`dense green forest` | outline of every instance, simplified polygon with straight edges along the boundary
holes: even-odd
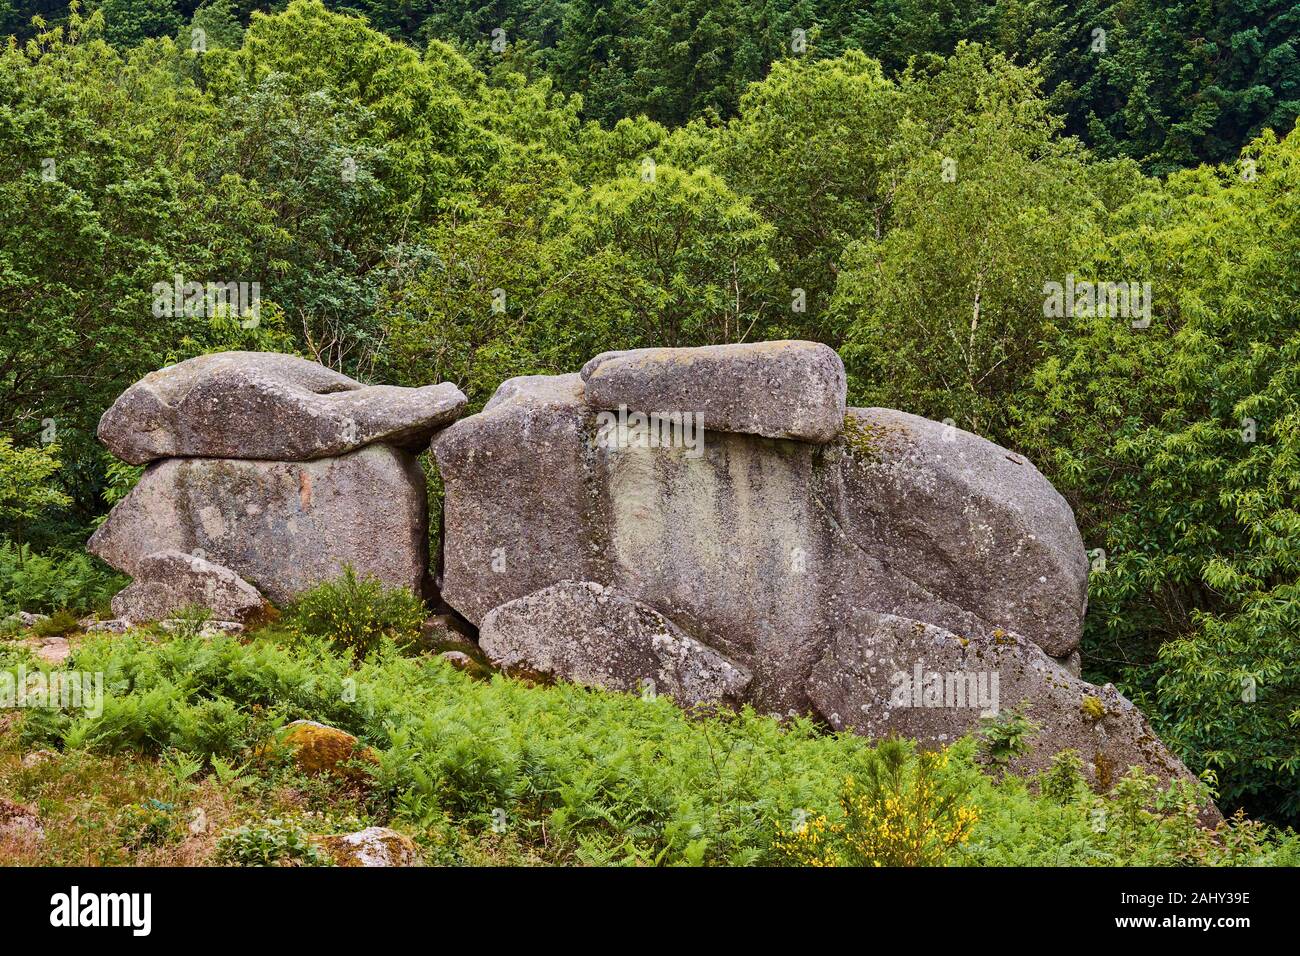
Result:
[[[87,8],[0,0],[0,21],[11,34],[0,60],[0,610],[91,610],[116,579],[79,552],[87,532],[135,478],[94,443],[95,422],[117,394],[147,371],[200,352],[236,348],[296,351],[368,381],[413,385],[452,380],[479,406],[508,375],[569,372],[603,349],[805,337],[835,346],[850,371],[850,404],[890,406],[953,422],[1030,456],[1072,503],[1093,559],[1084,676],[1118,683],[1194,770],[1210,778],[1226,813],[1240,806],[1275,823],[1300,821],[1300,140],[1300,3],[880,1],[849,5],[819,0],[531,0],[327,6],[303,0],[266,14],[235,3],[110,0]],[[185,280],[260,283],[258,316],[156,314],[153,287]],[[1122,288],[1128,311],[1092,302],[1094,282]]]
[[[701,116],[724,120],[736,115],[748,85],[766,77],[774,62],[792,57],[830,60],[854,49],[869,53],[892,78],[905,69],[913,56],[951,55],[961,41],[973,42],[1039,69],[1044,93],[1070,135],[1081,137],[1100,157],[1133,157],[1150,173],[1163,173],[1205,161],[1226,162],[1265,128],[1287,129],[1300,111],[1300,5],[1290,0],[1211,2],[1144,0],[863,0],[494,0],[360,0],[325,5],[333,10],[366,18],[375,30],[423,48],[430,41],[447,41],[486,74],[518,73],[532,80],[547,78],[565,94],[581,94],[580,116],[607,124],[643,115],[672,127]],[[107,40],[124,47],[165,35],[188,37],[192,23],[220,42],[234,43],[253,10],[282,10],[285,4],[243,0],[93,0],[85,8],[104,12]],[[33,14],[55,24],[66,14],[62,0],[0,0],[0,32],[31,37]]]

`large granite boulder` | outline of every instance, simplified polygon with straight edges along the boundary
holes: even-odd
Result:
[[[437,430],[460,416],[466,397],[451,383],[415,388],[367,386],[310,360],[277,353],[228,352],[199,356],[149,374],[121,395],[99,422],[98,438],[115,456],[134,465],[168,457],[204,457],[283,461],[301,461],[342,455],[376,442],[413,450],[422,449]]]
[[[174,550],[164,550],[147,555],[137,563],[134,581],[112,598],[112,610],[115,618],[135,623],[163,621],[172,618],[186,607],[199,606],[209,609],[216,620],[248,625],[263,617],[268,609],[262,595],[251,585],[230,569],[193,555]]]
[[[413,455],[384,445],[371,445],[345,456],[305,462],[281,462],[222,459],[170,459],[149,465],[137,485],[88,541],[88,549],[114,567],[134,577],[148,579],[150,554],[171,549],[228,568],[278,605],[316,584],[339,577],[345,565],[352,565],[360,575],[373,575],[391,587],[403,586],[421,594],[427,562],[425,477]]]
[[[582,399],[582,381],[577,373],[560,376],[527,376],[505,381],[468,429],[451,426],[436,437],[433,447],[445,490],[443,518],[443,561],[441,587],[452,589],[444,599],[476,626],[495,607],[565,579],[599,580],[605,565],[600,549],[587,541],[591,531],[584,517],[594,494],[586,475],[586,460],[591,451],[590,411]]]
[[[493,609],[483,620],[478,644],[491,662],[507,672],[531,678],[560,678],[587,686],[668,696],[684,707],[719,704],[733,706],[740,704],[751,678],[747,670],[688,635],[657,611],[614,590],[592,582],[564,581]]]
[[[902,736],[932,747],[942,747],[979,728],[982,722],[1018,708],[1039,727],[1027,740],[1028,752],[1012,761],[1007,769],[1022,773],[1046,770],[1055,754],[1071,748],[1081,756],[1089,784],[1099,791],[1108,791],[1131,766],[1141,766],[1167,784],[1175,780],[1195,781],[1193,775],[1161,742],[1139,710],[1111,685],[1099,688],[1072,675],[1030,641],[1000,629],[958,633],[898,616],[862,610],[854,617],[854,627],[840,629],[813,670],[809,682],[810,697],[817,710],[836,730],[849,730],[874,738]]]
[[[1078,646],[1087,602],[1088,559],[1070,507],[1056,490],[1026,458],[968,432],[897,410],[852,408],[846,420],[845,451],[833,480],[823,492],[848,545],[870,561],[857,565],[877,587],[876,562],[889,569],[889,577],[909,590],[919,588],[926,596],[918,603],[891,585],[891,597],[870,606],[958,630],[975,629],[976,621],[1029,636],[1053,656],[1066,657]]]
[[[1029,462],[977,436],[882,408],[849,410],[841,437],[824,444],[707,430],[699,448],[604,439],[579,375],[510,379],[482,412],[441,432],[432,444],[445,486],[443,598],[476,625],[494,608],[565,579],[600,582],[654,608],[689,634],[752,672],[749,698],[764,711],[807,710],[807,679],[828,644],[863,609],[894,613],[962,632],[998,627],[1021,634],[1056,655],[1069,654],[1078,643],[1086,597],[1087,559],[1069,506]]]
[[[670,415],[692,415],[707,429],[823,443],[834,440],[842,430],[846,399],[846,378],[843,364],[832,349],[816,342],[778,341],[688,348],[654,348],[602,353],[586,363],[581,373],[587,401],[593,408]]]

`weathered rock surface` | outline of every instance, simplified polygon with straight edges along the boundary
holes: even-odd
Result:
[[[826,497],[848,544],[865,557],[888,568],[892,577],[916,586],[928,595],[917,605],[903,594],[871,607],[960,630],[973,627],[952,609],[960,609],[986,625],[1014,631],[1032,638],[1052,656],[1066,656],[1078,646],[1087,599],[1088,561],[1071,509],[1049,482],[1025,458],[968,432],[903,412],[876,408],[851,410],[846,422],[846,455]]]
[[[174,550],[164,550],[147,555],[136,564],[135,581],[112,598],[112,609],[117,618],[137,623],[161,621],[171,618],[186,607],[201,606],[211,610],[215,618],[227,622],[250,623],[264,616],[269,609],[258,591],[230,569],[193,555]]]
[[[483,619],[478,644],[491,662],[509,673],[530,677],[560,678],[586,686],[668,696],[684,707],[709,704],[739,705],[751,678],[747,670],[691,637],[654,609],[596,583],[564,581],[496,608]]]
[[[565,579],[601,580],[603,557],[590,542],[584,518],[592,502],[585,462],[592,453],[590,411],[582,399],[582,381],[577,373],[561,376],[531,376],[511,379],[502,384],[481,413],[443,430],[432,444],[446,489],[443,515],[445,600],[475,625],[494,607]]]
[[[288,724],[280,742],[293,750],[295,762],[307,773],[320,774],[331,774],[349,779],[358,779],[364,775],[362,769],[348,764],[357,761],[371,763],[377,760],[372,750],[360,744],[356,737],[346,732],[315,721],[297,720]]]
[[[587,401],[579,376],[512,378],[482,411],[440,432],[433,445],[445,486],[443,598],[476,625],[493,608],[566,579],[598,581],[652,607],[688,633],[753,673],[749,697],[763,711],[806,710],[806,680],[831,639],[862,609],[893,613],[963,632],[999,627],[1024,635],[1055,655],[1067,655],[1078,643],[1086,598],[1087,559],[1069,506],[1029,462],[977,436],[902,413],[878,409],[851,409],[841,437],[828,445],[709,431],[698,457],[681,448],[596,441],[595,411]]]
[[[150,465],[137,485],[88,542],[88,549],[116,568],[136,578],[145,575],[147,556],[163,550],[182,552],[228,568],[274,602],[283,604],[312,585],[338,577],[347,563],[361,575],[372,574],[391,587],[402,586],[421,592],[427,561],[425,477],[413,456],[385,445],[372,445],[346,456],[299,463],[211,459],[171,459]]]
[[[632,411],[664,414],[679,413],[699,415],[706,429],[822,443],[833,441],[842,430],[846,401],[846,374],[838,354],[823,344],[801,341],[778,341],[688,348],[654,348],[602,353],[586,363],[581,373],[588,403],[596,409],[616,410],[623,406]]]
[[[329,855],[338,867],[404,867],[417,865],[416,847],[410,838],[399,832],[385,827],[370,827],[354,833],[328,836],[320,836],[313,838]]]
[[[894,615],[863,611],[855,616],[854,627],[840,630],[809,677],[809,697],[831,726],[876,738],[898,735],[935,747],[946,746],[979,727],[981,720],[1025,705],[1025,715],[1041,727],[1028,738],[1029,752],[1013,761],[1009,769],[1023,773],[1048,769],[1056,753],[1072,748],[1081,756],[1089,783],[1100,792],[1108,791],[1131,766],[1141,766],[1167,784],[1175,780],[1195,781],[1193,776],[1156,736],[1144,716],[1110,684],[1100,688],[1076,678],[1028,640],[999,629],[960,634]]]
[[[171,456],[290,461],[339,456],[376,442],[412,449],[422,448],[437,430],[460,416],[466,397],[451,383],[415,388],[367,386],[310,360],[276,353],[227,352],[196,357],[151,373],[125,391],[101,419],[97,436],[116,457],[136,465]]]
[[[70,658],[72,651],[71,643],[68,637],[64,636],[54,637],[37,637],[23,643],[31,649],[34,656],[44,663],[57,667],[61,666]]]

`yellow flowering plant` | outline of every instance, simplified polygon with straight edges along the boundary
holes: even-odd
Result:
[[[805,866],[942,866],[951,850],[968,841],[979,816],[977,808],[965,804],[966,785],[944,772],[949,759],[945,752],[915,752],[910,744],[896,740],[884,741],[867,759],[859,775],[848,775],[841,790],[838,815],[815,814],[800,818],[790,829],[780,828],[774,845],[787,864]]]

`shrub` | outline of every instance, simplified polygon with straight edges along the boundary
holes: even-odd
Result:
[[[36,623],[32,630],[35,635],[41,637],[51,637],[64,636],[79,630],[79,624],[76,615],[67,610],[59,610],[52,615]]]
[[[981,740],[981,756],[994,767],[1004,768],[1014,759],[1028,752],[1028,739],[1039,729],[1039,725],[1029,720],[1021,709],[1017,708],[993,718],[986,718],[979,732]]]
[[[424,603],[407,589],[386,587],[374,576],[359,577],[350,565],[338,580],[321,584],[303,594],[289,611],[289,628],[299,635],[326,638],[339,648],[350,650],[358,659],[373,650],[384,637],[410,639],[417,636],[426,615]]]
[[[941,775],[949,760],[947,754],[931,752],[914,754],[910,744],[890,739],[867,757],[863,778],[847,777],[840,795],[840,818],[834,821],[821,813],[799,821],[791,832],[783,832],[775,845],[789,862],[799,865],[824,866],[941,866],[952,849],[968,841],[980,812],[962,801],[968,790],[959,782]]]
[[[1086,787],[1083,775],[1083,762],[1078,752],[1072,749],[1067,749],[1056,754],[1052,759],[1050,768],[1042,775],[1041,792],[1044,797],[1062,805],[1069,803]]]
[[[133,850],[160,844],[179,838],[181,830],[176,814],[176,805],[151,798],[143,802],[129,805],[119,813],[117,821],[120,842],[124,848]]]

